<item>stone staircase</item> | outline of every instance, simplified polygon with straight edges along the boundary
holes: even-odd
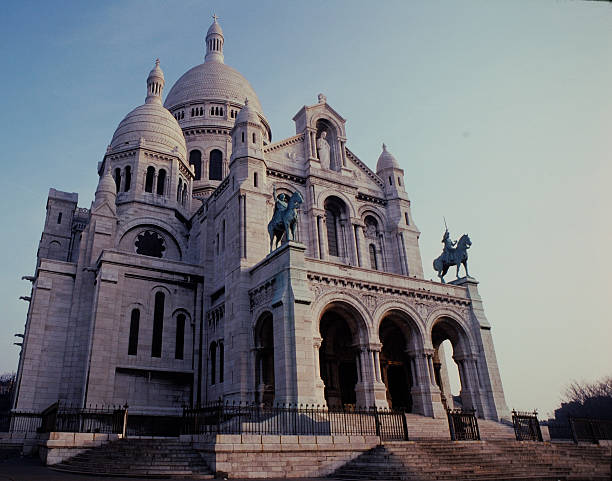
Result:
[[[74,473],[114,476],[146,477],[151,478],[182,477],[193,479],[210,479],[214,477],[199,453],[188,444],[180,443],[176,438],[154,438],[148,439],[130,438],[111,442],[84,452],[51,467],[56,470]]]
[[[349,480],[403,480],[426,481],[433,480],[474,481],[528,480],[551,481],[610,481],[611,477],[612,454],[610,447],[602,447],[595,445],[582,445],[508,441],[504,440],[463,442],[441,441],[415,441],[386,443],[371,450],[354,459],[331,474],[329,478]]]

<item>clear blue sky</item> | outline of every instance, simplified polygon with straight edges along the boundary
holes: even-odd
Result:
[[[563,387],[572,379],[592,380],[612,373],[611,258],[612,98],[612,7],[611,3],[555,0],[523,1],[283,1],[140,1],[105,2],[53,1],[4,3],[0,24],[0,86],[3,108],[0,127],[3,173],[0,180],[2,226],[0,288],[3,308],[0,312],[0,372],[16,369],[18,351],[12,334],[23,331],[27,304],[17,298],[29,294],[29,283],[19,279],[33,272],[49,187],[80,193],[79,205],[89,207],[97,183],[96,168],[122,116],[145,100],[145,79],[157,56],[165,72],[167,90],[183,72],[204,60],[203,37],[216,11],[225,32],[225,60],[248,78],[258,94],[276,140],[294,134],[292,117],[302,105],[315,103],[318,92],[326,93],[329,103],[347,119],[348,147],[373,168],[383,140],[404,168],[414,217],[422,232],[420,243],[426,277],[435,277],[430,261],[440,253],[444,215],[454,238],[465,232],[471,235],[470,273],[479,280],[494,338],[509,407],[550,412],[556,407]]]

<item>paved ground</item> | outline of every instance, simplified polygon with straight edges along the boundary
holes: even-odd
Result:
[[[34,457],[11,457],[11,458],[0,461],[0,481],[143,481],[144,478],[96,476],[73,474],[56,471],[43,466],[39,459]],[[319,479],[292,478],[292,481],[322,481]],[[175,480],[178,478],[155,478],[159,481],[168,480]]]

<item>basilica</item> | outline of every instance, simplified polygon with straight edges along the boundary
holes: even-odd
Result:
[[[78,207],[78,194],[50,189],[34,275],[19,367],[14,409],[42,411],[57,400],[79,406],[129,404],[131,412],[176,413],[184,406],[201,406],[217,400],[321,405],[330,408],[372,407],[391,408],[435,418],[446,416],[446,408],[473,408],[480,418],[496,420],[509,417],[488,322],[475,278],[465,277],[447,284],[425,280],[418,235],[401,165],[384,144],[374,170],[349,149],[344,119],[320,93],[313,104],[296,109],[294,136],[276,141],[254,89],[238,71],[224,63],[224,34],[216,18],[206,33],[204,62],[186,71],[165,94],[165,77],[158,60],[146,78],[146,101],[124,116],[97,167],[99,182],[90,208]],[[451,347],[461,383],[460,396],[452,396],[443,344]]]

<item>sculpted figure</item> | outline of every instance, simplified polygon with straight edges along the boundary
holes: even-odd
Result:
[[[451,266],[456,266],[457,272],[457,278],[459,278],[459,269],[462,263],[467,277],[469,277],[467,265],[468,256],[467,251],[472,244],[469,237],[466,233],[457,241],[452,241],[449,233],[447,228],[441,242],[444,244],[444,249],[441,255],[433,261],[433,267],[442,283],[446,283],[445,282],[443,277]]]
[[[291,240],[295,240],[296,236],[298,220],[298,209],[303,201],[302,195],[297,191],[293,193],[290,197],[286,194],[282,193],[277,196],[275,186],[273,190],[273,195],[275,203],[275,208],[273,216],[268,225],[268,229],[270,240],[270,252],[272,252],[275,239],[276,241],[275,248],[277,248],[281,240],[285,243]]]
[[[327,135],[327,131],[323,131],[320,136],[317,140],[317,145],[318,157],[320,161],[322,169],[331,169],[330,156],[330,146],[326,139]]]

